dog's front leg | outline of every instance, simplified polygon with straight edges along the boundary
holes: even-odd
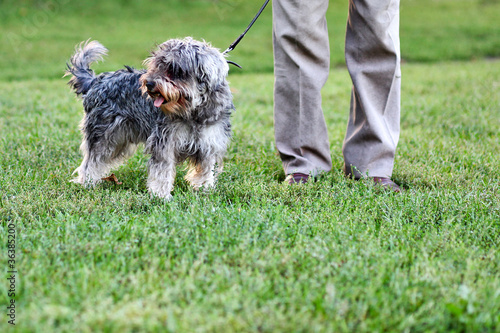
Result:
[[[185,178],[191,185],[195,190],[199,190],[203,186],[206,188],[213,188],[215,185],[217,175],[222,171],[222,159],[218,159],[212,156],[196,164],[195,163],[191,163],[187,174]]]
[[[153,153],[149,163],[148,190],[154,195],[169,201],[172,197],[171,193],[172,191],[176,173],[176,165],[173,152],[163,152],[160,154]]]

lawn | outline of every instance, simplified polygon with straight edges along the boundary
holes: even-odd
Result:
[[[95,67],[97,71],[116,69],[127,63],[138,68],[156,41],[187,35],[204,38],[223,50],[237,37],[260,6],[260,1],[123,1],[6,1],[0,4],[0,40],[10,49],[0,57],[0,212],[0,256],[4,271],[0,285],[1,331],[40,332],[500,332],[500,140],[499,136],[500,96],[500,45],[499,0],[401,0],[403,69],[402,130],[393,178],[406,190],[400,195],[383,192],[366,182],[356,182],[343,178],[341,148],[346,125],[351,84],[342,59],[345,1],[332,1],[329,12],[333,68],[322,99],[330,136],[334,171],[305,186],[287,187],[283,183],[284,176],[273,139],[272,63],[270,7],[230,57],[244,67],[243,71],[232,67],[229,78],[234,95],[233,138],[217,188],[207,193],[194,193],[181,178],[185,171],[180,167],[171,203],[150,197],[146,189],[146,156],[141,150],[127,164],[113,171],[123,185],[105,184],[90,191],[70,182],[71,174],[81,161],[79,124],[83,108],[61,77],[75,44],[92,36],[110,49],[110,56]],[[15,235],[15,263],[9,262],[8,235]],[[16,312],[15,327],[8,323],[7,308],[13,298]],[[151,17],[158,17],[159,29],[151,23]],[[8,280],[15,269],[13,288]]]

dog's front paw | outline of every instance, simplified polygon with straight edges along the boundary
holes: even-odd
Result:
[[[205,181],[201,180],[194,181],[191,179],[187,179],[187,180],[191,186],[194,191],[207,191],[212,189],[215,188],[216,183],[215,179],[212,178]]]
[[[172,199],[171,190],[172,186],[165,186],[164,184],[158,183],[150,183],[148,187],[149,192],[152,196],[156,197],[169,201]]]
[[[214,179],[210,179],[202,185],[202,190],[206,191],[214,189],[216,186],[216,180]]]
[[[150,191],[151,196],[154,197],[162,199],[166,201],[171,201],[173,197],[170,193],[166,194],[155,193],[155,192]]]

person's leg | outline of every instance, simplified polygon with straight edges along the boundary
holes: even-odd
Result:
[[[328,0],[314,0],[310,1],[292,0],[273,0],[273,35],[275,80],[274,91],[274,112],[276,145],[282,160],[285,174],[299,173],[315,175],[320,172],[331,170],[331,158],[327,130],[321,106],[321,90],[327,79],[329,71],[329,49],[328,34],[325,15],[328,7]]]
[[[343,147],[346,174],[359,178],[365,176],[390,178],[392,174],[396,149],[399,138],[400,124],[400,99],[401,83],[400,60],[399,31],[399,0],[349,0],[349,15],[346,36],[346,63],[353,82],[349,120]]]

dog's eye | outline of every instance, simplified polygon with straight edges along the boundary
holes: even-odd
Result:
[[[169,63],[166,69],[167,75],[170,79],[175,80],[181,79],[181,80],[186,78],[186,73],[181,66],[175,63]]]

